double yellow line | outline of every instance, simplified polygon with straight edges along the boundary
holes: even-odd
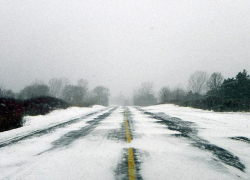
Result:
[[[135,180],[136,178],[136,169],[135,165],[134,156],[133,150],[134,149],[130,148],[128,150],[128,166],[129,180]],[[126,128],[126,132],[127,142],[129,143],[131,142],[131,138],[129,128],[129,124],[128,122],[126,110],[124,112],[125,124]]]

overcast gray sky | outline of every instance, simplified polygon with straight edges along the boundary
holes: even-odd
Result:
[[[36,79],[43,79],[46,83],[52,77],[68,77],[73,84],[79,78],[86,78],[92,87],[99,84],[107,86],[114,95],[121,92],[125,94],[129,93],[142,82],[147,81],[154,82],[156,90],[164,85],[172,87],[181,84],[185,89],[190,74],[197,70],[206,71],[210,74],[215,71],[221,72],[226,78],[235,76],[237,72],[246,69],[250,72],[250,0],[123,0],[0,0],[0,83],[8,89],[19,90]]]

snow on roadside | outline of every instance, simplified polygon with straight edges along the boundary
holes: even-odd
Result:
[[[199,126],[200,130],[199,132],[202,136],[217,137],[243,136],[249,138],[250,138],[250,113],[244,112],[216,112],[204,110],[196,109],[188,107],[180,107],[175,105],[169,104],[165,104],[163,105],[151,106],[144,108],[145,110],[156,113],[159,112],[163,112],[168,115],[172,117],[177,117],[185,121],[190,121],[195,123]],[[207,129],[210,132],[206,132]]]
[[[198,131],[198,135],[204,139],[208,140],[209,142],[227,150],[240,158],[240,160],[246,167],[245,171],[249,176],[250,172],[250,157],[249,155],[250,147],[249,143],[231,139],[233,137],[245,137],[250,139],[250,113],[246,112],[218,112],[203,110],[187,107],[182,107],[171,104],[165,104],[163,105],[159,105],[147,107],[142,108],[153,113],[163,112],[167,115],[174,117],[180,118],[181,120],[186,121],[194,122]]]
[[[97,105],[90,108],[71,107],[66,109],[63,109],[55,110],[46,115],[30,116],[26,116],[23,118],[24,124],[24,126],[19,128],[8,131],[7,131],[0,133],[0,142],[6,141],[6,140],[14,138],[18,136],[21,136],[30,132],[55,125],[59,123],[61,123],[74,119],[79,118],[84,115],[88,114],[92,112],[100,110],[104,108],[106,108],[102,106]]]
[[[85,108],[75,107],[71,107],[65,110],[63,109],[53,111],[50,113],[46,115],[30,116],[26,116],[23,118],[24,126],[30,126],[39,125],[40,127],[45,125],[48,124],[61,122],[65,120],[78,118],[82,116],[83,114],[92,112],[102,108],[102,106],[96,106],[92,108]]]
[[[80,122],[63,127],[58,131],[44,135],[40,137],[34,137],[11,146],[7,146],[0,149],[0,153],[2,158],[0,162],[0,169],[2,170],[0,174],[0,179],[49,179],[57,180],[70,179],[115,179],[114,171],[116,170],[117,165],[121,159],[124,146],[124,142],[108,138],[109,132],[112,131],[119,130],[123,121],[123,110],[121,108],[117,110],[106,119],[99,122],[98,126],[93,129],[90,133],[77,138],[68,136],[69,139],[74,139],[70,145],[63,147],[52,149],[53,143],[68,133],[89,126],[88,121],[92,121],[97,116],[91,116]],[[97,114],[103,114],[103,112]]]
[[[130,109],[135,118],[134,123],[135,128],[133,132],[134,132],[134,138],[131,145],[140,152],[140,158],[141,162],[140,169],[140,173],[143,179],[155,179],[159,180],[168,179],[173,180],[180,179],[191,180],[198,179],[209,180],[213,179],[228,180],[232,180],[241,179],[233,174],[228,172],[226,168],[212,160],[212,155],[197,148],[190,146],[190,142],[185,139],[181,138],[177,138],[171,137],[171,133],[172,134],[177,132],[167,129],[166,125],[159,123],[157,123],[159,120],[151,118],[144,114],[134,109]],[[158,131],[161,133],[154,133]]]

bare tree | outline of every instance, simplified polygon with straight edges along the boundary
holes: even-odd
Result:
[[[0,98],[3,97],[4,93],[4,89],[3,85],[0,85]]]
[[[212,74],[207,82],[207,87],[208,85],[209,90],[213,90],[217,92],[221,86],[224,80],[224,78],[222,74],[218,72],[216,72]]]
[[[109,104],[109,100],[110,92],[108,88],[103,86],[98,86],[96,87],[95,87],[93,91],[92,91],[94,95],[96,102],[100,105],[108,106]]]
[[[11,90],[6,90],[3,85],[0,85],[0,98],[15,98],[16,96],[16,94]]]
[[[87,91],[87,93],[85,97],[84,96],[84,100],[83,105],[88,107],[94,105],[94,104],[98,104],[96,96],[93,91]]]
[[[44,81],[41,79],[34,79],[36,80],[32,82],[31,85],[45,85]]]
[[[179,86],[177,86],[173,91],[172,93],[173,99],[178,100],[178,101],[184,98],[184,97],[186,93],[184,89]]]
[[[49,83],[50,95],[51,95],[57,98],[62,98],[63,89],[71,82],[66,78],[62,78],[64,77],[60,78],[54,78],[49,81]]]
[[[173,98],[172,96],[172,92],[171,92],[170,88],[166,87],[162,87],[159,93],[159,101],[162,103],[167,102]]]
[[[86,88],[87,88],[89,83],[88,82],[86,79],[79,79],[77,82],[78,86],[80,86]]]
[[[85,93],[84,89],[80,86],[71,85],[67,85],[63,90],[62,95],[62,99],[73,105],[79,106],[83,106],[83,99],[85,95]]]
[[[34,84],[29,86],[28,86],[23,89],[19,94],[19,98],[22,99],[27,99],[36,97],[47,96],[49,95],[49,87],[47,85],[41,84]]]
[[[194,93],[201,94],[206,92],[206,90],[207,86],[206,86],[208,78],[208,74],[206,72],[202,71],[195,71],[194,73],[190,75],[189,81],[189,85],[188,85],[190,90]]]
[[[15,98],[16,96],[16,94],[11,90],[4,90],[3,93],[3,97],[8,98]]]
[[[150,94],[154,94],[153,87],[153,83],[151,82],[145,82],[143,83],[142,83],[140,88],[138,90],[140,94],[145,95]]]
[[[148,82],[144,82],[134,93],[133,97],[133,101],[134,105],[144,106],[156,104],[157,102],[157,101],[154,95],[153,87],[153,83]]]

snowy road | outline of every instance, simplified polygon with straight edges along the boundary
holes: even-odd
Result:
[[[0,179],[88,179],[147,179],[151,180],[178,179],[204,179],[211,180],[250,179],[250,113],[216,113],[209,111],[196,110],[191,108],[183,108],[171,105],[161,105],[144,108],[132,107],[115,107],[95,109],[86,111],[78,110],[78,117],[64,115],[68,112],[74,114],[75,110],[66,110],[42,117],[30,117],[44,120],[38,126],[32,125],[0,134]],[[46,118],[51,120],[44,124]]]

